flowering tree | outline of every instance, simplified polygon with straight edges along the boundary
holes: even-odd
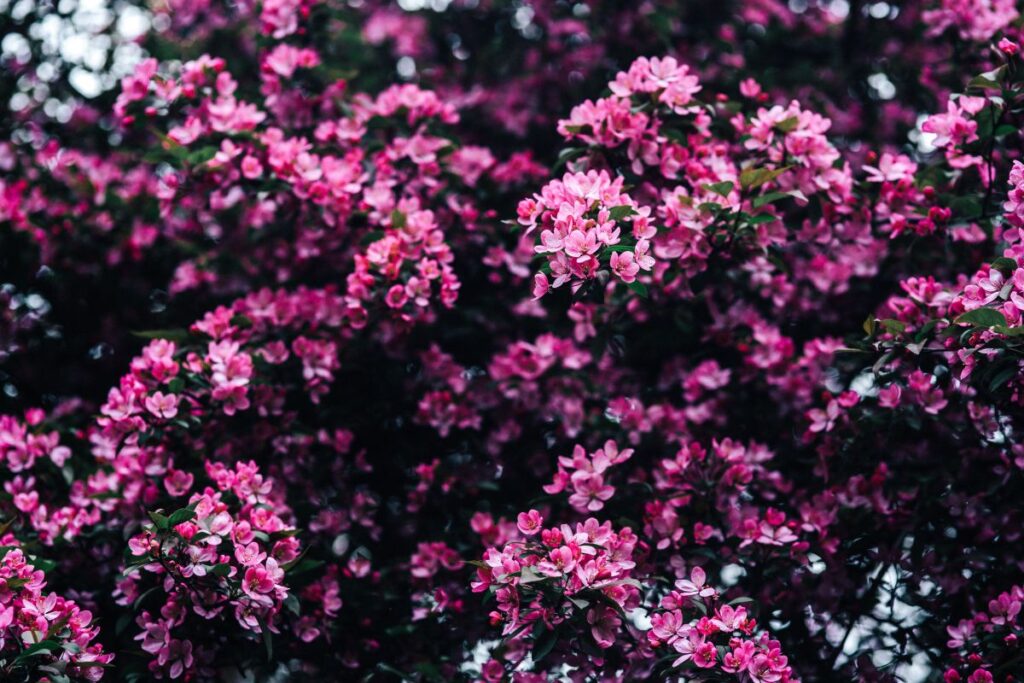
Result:
[[[868,3],[525,1],[410,2],[310,0],[124,2],[90,17],[67,3],[2,3],[0,197],[0,679],[9,680],[712,681],[751,683],[859,681],[1024,682],[1020,485],[1024,476],[1024,160],[1021,156],[1024,20],[1016,3],[1000,0]]]

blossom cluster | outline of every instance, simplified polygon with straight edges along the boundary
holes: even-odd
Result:
[[[0,670],[13,681],[18,679],[45,680],[49,678],[80,681],[97,681],[104,677],[104,670],[114,659],[114,655],[106,652],[100,644],[94,642],[99,634],[99,628],[95,625],[92,612],[82,608],[75,602],[47,589],[47,581],[43,570],[37,568],[32,558],[28,558],[10,533],[3,536],[3,556],[0,560],[0,579],[4,586],[0,596]]]
[[[234,619],[242,629],[258,633],[277,629],[276,623],[289,595],[284,575],[301,555],[295,529],[284,522],[278,514],[287,512],[271,495],[273,482],[262,476],[254,463],[240,462],[230,469],[221,464],[207,464],[207,476],[215,485],[193,491],[193,475],[179,472],[168,476],[163,483],[174,498],[187,496],[187,505],[167,515],[156,511],[149,513],[153,522],[127,541],[131,559],[118,586],[120,604],[144,605],[143,595],[152,600],[145,575],[154,573],[157,599],[151,608],[143,610],[137,620],[142,650],[154,656],[148,667],[156,675],[173,679],[198,673],[211,674],[206,668],[214,659],[214,649],[219,646],[220,619]],[[187,621],[199,622],[200,627],[186,628]]]
[[[16,680],[386,680],[539,683],[556,680],[721,680],[751,683],[914,680],[1020,682],[1021,518],[1024,274],[1024,89],[1019,8],[1002,0],[853,3],[738,0],[714,10],[684,2],[474,2],[123,0],[109,26],[43,3],[17,3],[3,31],[0,168],[0,678]]]
[[[697,565],[691,570],[689,579],[678,579],[675,589],[663,598],[657,611],[651,615],[652,628],[647,635],[651,646],[657,651],[661,648],[671,648],[678,656],[672,662],[672,668],[685,667],[691,669],[717,669],[740,680],[749,680],[757,683],[797,681],[778,643],[765,632],[755,636],[756,621],[749,616],[745,607],[735,601],[728,603],[722,602],[718,591],[706,583],[706,573]],[[686,613],[702,616],[686,620]],[[719,651],[724,652],[719,661]]]
[[[568,619],[585,619],[594,643],[601,649],[607,649],[615,643],[622,622],[618,613],[636,607],[640,597],[639,584],[630,574],[636,565],[633,556],[639,539],[628,527],[615,531],[610,522],[601,523],[590,517],[583,523],[544,528],[542,518],[535,509],[519,515],[516,523],[523,539],[510,541],[502,548],[487,548],[472,587],[474,592],[491,591],[497,602],[497,610],[491,613],[492,622],[502,624],[502,634],[507,635],[533,628],[541,630],[553,628]]]
[[[988,602],[987,609],[981,609],[969,618],[947,627],[949,638],[947,645],[953,651],[956,664],[945,670],[943,677],[945,682],[989,683],[996,680],[999,671],[1012,666],[1012,662],[1001,661],[1009,653],[1002,648],[1012,649],[1017,645],[1021,636],[1021,606],[1024,601],[1024,589],[1015,585],[1009,591],[1003,592]]]

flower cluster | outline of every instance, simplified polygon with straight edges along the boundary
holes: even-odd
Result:
[[[550,182],[534,198],[523,200],[518,207],[519,222],[526,227],[527,234],[540,228],[540,242],[534,250],[547,258],[546,272],[537,273],[534,280],[534,297],[540,298],[553,288],[569,283],[577,290],[588,280],[598,279],[604,265],[621,281],[628,284],[635,283],[640,271],[651,271],[654,265],[650,240],[656,233],[650,222],[651,209],[638,204],[623,191],[623,178],[612,179],[604,170],[567,174],[563,179]]]
[[[289,593],[284,574],[301,556],[295,530],[278,515],[288,512],[272,495],[273,481],[263,477],[254,463],[238,462],[232,469],[220,464],[207,464],[207,476],[215,485],[193,490],[192,474],[170,474],[164,484],[175,498],[187,496],[187,505],[169,514],[150,512],[151,524],[127,541],[131,557],[119,587],[120,603],[145,606],[137,620],[141,649],[154,657],[148,665],[152,674],[176,679],[186,675],[209,675],[219,653],[224,619],[232,619],[243,629],[257,634],[275,632]],[[146,587],[153,582],[156,594]]]
[[[858,241],[858,256],[864,256],[865,230],[852,208],[852,173],[826,135],[832,122],[792,101],[788,106],[758,107],[746,113],[696,101],[702,89],[688,68],[672,59],[640,58],[608,84],[613,96],[579,106],[558,128],[568,143],[582,142],[590,146],[566,157],[576,170],[546,185],[540,193],[519,203],[518,216],[527,233],[540,229],[536,253],[546,254],[547,263],[534,280],[535,297],[571,281],[574,293],[589,279],[604,283],[611,274],[643,295],[648,281],[684,294],[690,291],[689,279],[707,269],[712,251],[782,250],[793,237],[787,234],[783,222],[801,220],[782,211],[785,205],[795,203],[798,209],[813,199],[825,216],[851,224],[836,234],[823,236],[840,244]],[[622,192],[626,183],[641,185],[644,195],[640,202]],[[613,177],[604,166],[617,158],[629,172]],[[819,255],[812,259],[813,269],[827,267],[829,256]],[[747,84],[751,93],[760,86]]]
[[[738,680],[748,680],[758,683],[798,681],[778,643],[765,632],[755,635],[757,624],[738,600],[723,602],[717,589],[706,584],[706,573],[698,565],[691,570],[689,579],[678,579],[675,589],[663,598],[657,610],[651,616],[651,627],[646,636],[656,652],[662,648],[671,649],[677,656],[671,663],[672,668],[680,671],[720,670]]]
[[[573,492],[568,501],[579,513],[596,512],[604,508],[604,503],[615,494],[615,488],[605,483],[604,474],[611,466],[620,464],[628,460],[633,455],[633,448],[620,450],[614,442],[609,439],[602,448],[588,455],[585,449],[580,445],[576,445],[571,458],[562,456],[558,460],[558,470],[552,483],[544,487],[544,491],[549,494],[556,494],[568,488]]]
[[[988,601],[987,609],[981,609],[970,618],[946,627],[949,637],[948,648],[953,651],[955,664],[944,672],[943,680],[947,683],[993,683],[1001,671],[1013,671],[1014,649],[1018,648],[1022,629],[1020,613],[1024,597],[1024,590],[1018,585]]]
[[[389,679],[501,683],[676,679],[759,683],[915,680],[1020,683],[1020,485],[1024,470],[1024,169],[1018,145],[1024,117],[1019,7],[1004,0],[857,3],[738,0],[714,9],[683,2],[475,2],[124,0],[105,22],[47,3],[14,3],[3,33],[0,183],[0,678],[15,680]]]
[[[54,592],[48,592],[45,574],[8,533],[2,539],[0,574],[4,589],[0,593],[0,671],[11,680],[55,680],[100,681],[114,657],[95,642],[99,632],[90,611]]]
[[[519,515],[518,526],[523,539],[510,541],[502,548],[487,548],[472,587],[474,592],[491,592],[497,601],[497,610],[491,613],[492,622],[502,625],[502,634],[507,635],[533,628],[536,632],[561,626],[565,622],[589,625],[589,634],[598,648],[607,649],[615,643],[622,621],[618,613],[636,607],[640,599],[639,584],[631,575],[637,563],[632,559],[639,539],[628,527],[615,532],[610,522],[601,523],[590,517],[583,523],[544,528],[542,519],[535,510]]]

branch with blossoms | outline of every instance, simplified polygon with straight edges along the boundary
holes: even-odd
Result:
[[[504,669],[515,670],[527,650],[535,663],[553,656],[572,667],[581,657],[602,659],[614,656],[610,649],[622,637],[632,641],[616,653],[633,673],[655,672],[659,675],[694,675],[696,680],[718,680],[707,676],[723,672],[729,680],[796,681],[778,644],[765,633],[753,637],[757,625],[741,604],[746,598],[721,603],[718,590],[706,584],[705,570],[694,566],[689,578],[676,581],[676,589],[666,592],[654,609],[642,606],[649,592],[662,593],[655,583],[646,583],[633,558],[637,540],[627,527],[616,533],[609,523],[600,524],[592,517],[582,524],[545,528],[536,509],[519,515],[518,526],[522,538],[509,542],[500,550],[489,547],[479,565],[473,591],[492,594],[498,606],[491,614],[493,623],[501,625],[507,644],[494,650],[481,672],[488,681],[502,680]],[[640,613],[651,623],[645,639],[634,624]],[[672,655],[661,655],[662,647],[674,650]]]
[[[223,624],[215,620],[223,613],[229,614],[253,642],[261,639],[271,657],[272,640],[285,607],[298,614],[299,604],[284,583],[286,573],[299,565],[301,553],[294,528],[285,523],[271,508],[272,481],[264,479],[253,463],[237,463],[233,469],[210,464],[206,473],[216,486],[190,495],[187,506],[166,515],[157,511],[148,513],[152,522],[128,541],[129,553],[123,580],[118,583],[119,602],[143,610],[137,620],[142,650],[154,656],[148,667],[153,674],[177,678],[187,673],[204,675],[224,664],[215,657],[226,636]],[[237,663],[247,657],[236,649],[231,655]],[[148,580],[146,574],[154,574],[156,581]]]
[[[96,641],[100,629],[93,623],[93,613],[53,591],[46,592],[47,582],[42,563],[26,555],[13,535],[5,531],[0,542],[0,581],[4,585],[0,595],[0,672],[9,680],[97,681],[115,658]]]
[[[571,281],[573,290],[594,279],[600,287],[610,275],[642,294],[647,280],[668,291],[689,292],[689,280],[706,269],[713,251],[740,254],[780,247],[789,240],[782,226],[781,205],[795,201],[798,206],[820,201],[825,212],[849,213],[850,181],[848,167],[833,168],[840,155],[824,136],[829,122],[793,103],[786,107],[759,108],[751,115],[741,113],[742,103],[703,104],[695,97],[702,90],[689,68],[670,58],[639,59],[608,84],[613,95],[577,106],[558,129],[568,142],[586,142],[590,148],[567,148],[564,153],[571,166],[588,172],[569,173],[518,205],[519,222],[530,232],[539,228],[540,244],[534,248],[548,260],[544,270],[535,277],[534,295],[538,297]],[[644,195],[639,201],[622,191],[626,181],[637,183]],[[622,170],[614,179],[607,168]]]

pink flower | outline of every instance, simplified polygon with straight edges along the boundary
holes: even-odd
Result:
[[[571,573],[576,566],[576,560],[571,549],[567,546],[561,546],[551,550],[547,559],[543,560],[536,565],[539,572],[548,576],[557,577]]]
[[[634,282],[640,270],[640,266],[636,263],[633,252],[613,252],[610,258],[610,266],[612,271],[622,280],[627,283]]]
[[[840,404],[834,399],[829,401],[825,410],[817,409],[808,410],[807,417],[811,422],[808,428],[810,432],[828,432],[832,430],[836,421],[839,417],[841,413]]]
[[[710,622],[726,633],[740,629],[746,620],[746,609],[741,606],[736,608],[729,605],[723,605],[715,611],[714,617]]]
[[[707,644],[703,635],[696,629],[691,629],[685,636],[677,639],[672,644],[673,649],[681,655],[672,662],[674,667],[686,662],[694,658],[700,648]]]
[[[185,495],[192,487],[194,480],[194,474],[181,470],[173,469],[168,472],[164,479],[164,485],[169,495],[176,497]]]
[[[517,520],[517,527],[525,536],[532,536],[538,533],[542,529],[543,519],[537,510],[532,509],[528,512],[519,513]]]
[[[242,160],[241,167],[242,175],[246,178],[252,180],[259,178],[263,172],[263,168],[258,159],[250,155],[246,155]]]
[[[533,296],[535,300],[543,297],[549,290],[549,282],[547,276],[541,273],[537,273],[534,277]]]
[[[573,230],[565,239],[564,249],[566,254],[571,257],[581,260],[597,251],[598,245],[595,231],[589,231]]]
[[[385,297],[385,301],[389,307],[394,309],[401,308],[408,302],[408,295],[405,286],[396,284],[389,289]]]
[[[570,479],[575,491],[569,498],[569,503],[578,510],[595,512],[603,508],[604,502],[611,498],[615,492],[614,487],[605,484],[603,478],[600,474],[579,470],[572,474]]]
[[[994,679],[993,675],[989,671],[982,669],[977,669],[971,674],[967,680],[968,683],[993,683]]]
[[[870,166],[866,165],[862,168],[868,172],[867,181],[876,183],[889,182],[898,182],[902,180],[912,181],[918,166],[908,157],[904,155],[894,155],[886,151],[881,157],[877,166]]]
[[[166,668],[171,679],[179,678],[187,670],[191,668],[193,664],[192,643],[187,640],[172,639],[158,650],[156,661],[159,665]]]
[[[706,641],[697,646],[693,654],[693,660],[696,665],[701,668],[710,668],[715,665],[717,658],[717,651],[713,643]]]
[[[274,603],[269,594],[275,592],[283,577],[284,572],[273,558],[267,558],[264,566],[249,566],[245,573],[242,583],[243,591],[257,603],[269,606]]]
[[[694,566],[691,571],[689,580],[681,579],[676,582],[676,586],[684,596],[698,596],[702,598],[709,598],[717,596],[717,592],[713,587],[706,585],[706,575],[703,569],[698,566]]]
[[[591,633],[596,643],[604,650],[610,647],[615,643],[616,632],[621,624],[621,620],[613,609],[607,606],[601,606],[588,611],[587,620],[591,627]]]
[[[879,390],[878,397],[879,406],[885,408],[895,408],[899,405],[902,392],[901,387],[897,384],[891,384]]]
[[[242,566],[247,567],[252,567],[262,562],[267,557],[265,552],[262,551],[258,543],[252,542],[246,545],[237,545],[235,549],[235,557]],[[248,569],[246,573],[248,577]]]

